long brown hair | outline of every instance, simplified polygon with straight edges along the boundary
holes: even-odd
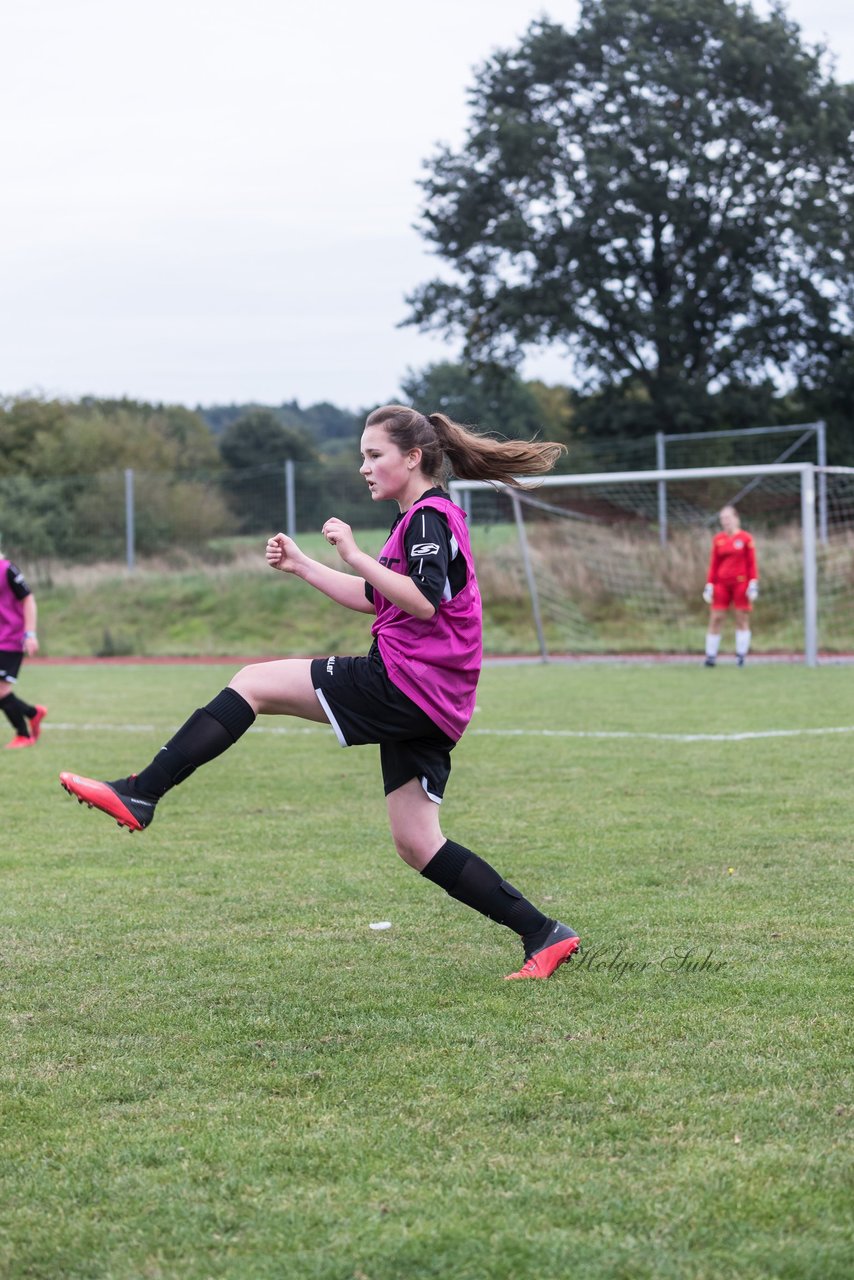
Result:
[[[516,477],[539,475],[550,471],[566,448],[560,443],[501,439],[469,429],[440,413],[425,415],[410,407],[394,404],[377,408],[367,417],[366,426],[383,426],[392,442],[404,453],[418,447],[422,452],[421,467],[425,474],[441,485],[451,472],[460,479],[500,481],[509,485],[517,484]]]

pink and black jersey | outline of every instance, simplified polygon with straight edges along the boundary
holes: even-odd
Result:
[[[31,592],[23,576],[14,564],[7,559],[0,557],[0,651],[15,652],[22,650],[24,641],[24,618],[23,601]]]
[[[379,556],[380,562],[395,572],[409,574],[413,542],[407,533],[425,507],[439,512],[445,518],[466,570],[466,584],[455,594],[445,593],[432,618],[425,620],[415,618],[387,600],[375,587],[371,593],[377,614],[372,630],[390,680],[432,719],[452,740],[459,740],[473,713],[482,659],[482,630],[481,601],[464,512],[449,499],[432,491],[413,505],[397,522]],[[425,544],[425,557],[429,555],[429,545]]]

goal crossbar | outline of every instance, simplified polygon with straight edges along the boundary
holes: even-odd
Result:
[[[816,463],[779,463],[760,465],[737,465],[726,467],[709,467],[600,472],[518,478],[518,486],[524,488],[537,488],[543,486],[578,486],[604,484],[618,482],[669,481],[802,474],[816,471]],[[500,481],[454,480],[449,483],[449,491],[455,502],[456,496],[470,490],[509,489],[514,488]],[[829,470],[854,472],[854,468],[827,468]]]

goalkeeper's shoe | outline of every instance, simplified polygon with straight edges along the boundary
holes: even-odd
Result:
[[[145,829],[153,820],[156,801],[146,800],[132,793],[129,778],[110,783],[98,781],[68,772],[61,772],[60,777],[61,784],[68,793],[77,798],[79,803],[85,803],[91,808],[96,808],[114,818],[120,827],[127,827],[131,832]]]
[[[712,657],[708,656],[704,659],[704,666],[709,667],[716,667],[716,659]]]
[[[528,979],[547,979],[580,948],[580,940],[577,934],[567,926],[559,922],[555,922],[554,926],[542,946],[533,951],[519,971],[506,975],[505,980]]]

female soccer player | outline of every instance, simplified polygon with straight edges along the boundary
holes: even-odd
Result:
[[[31,705],[16,694],[15,687],[24,657],[36,656],[39,647],[36,629],[37,608],[35,598],[19,569],[9,560],[0,555],[0,706],[14,730],[14,735],[4,749],[20,749],[34,746],[40,735],[41,723],[47,713],[47,707],[40,705]]]
[[[134,831],[148,826],[164,793],[234,744],[260,714],[282,714],[330,724],[342,746],[378,743],[393,842],[402,859],[453,897],[520,935],[524,949],[524,965],[508,979],[546,979],[579,948],[579,937],[564,924],[546,916],[478,855],[442,835],[438,810],[451,769],[450,754],[472,716],[481,663],[482,631],[480,597],[464,514],[441,487],[450,466],[460,478],[498,480],[513,484],[516,475],[537,475],[552,468],[563,447],[556,444],[500,441],[472,432],[438,413],[426,416],[410,408],[390,404],[369,415],[361,441],[362,473],[374,501],[396,500],[400,511],[377,561],[357,546],[350,526],[333,516],[323,524],[323,534],[352,572],[342,572],[308,558],[291,539],[279,532],[267,542],[266,559],[271,568],[294,574],[342,606],[374,615],[373,643],[367,656],[272,661],[244,667],[207,706],[196,711],[142,772],[107,784],[64,771],[59,779],[67,791]]]
[[[724,617],[731,605],[734,609],[736,630],[735,639],[737,662],[742,667],[749,650],[751,638],[750,619],[753,604],[758,596],[758,574],[755,547],[752,536],[741,527],[737,510],[729,504],[720,511],[719,518],[722,529],[713,539],[707,582],[703,592],[703,599],[710,607],[710,617],[705,650],[705,666],[715,667]]]

